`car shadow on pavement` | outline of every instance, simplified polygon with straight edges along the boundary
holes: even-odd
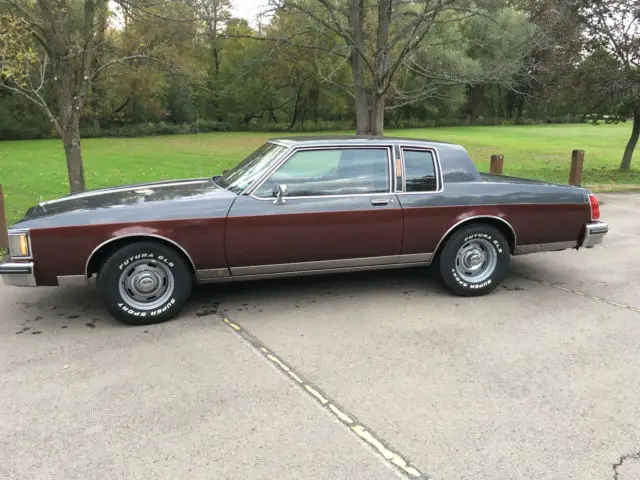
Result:
[[[279,296],[285,299],[297,294],[320,293],[328,289],[342,293],[367,293],[374,294],[378,290],[387,290],[392,287],[402,286],[428,290],[434,293],[444,293],[448,291],[442,286],[434,269],[427,267],[381,270],[361,272],[325,274],[250,281],[197,285],[194,289],[193,302],[209,301],[214,297],[221,303],[231,300],[240,300],[244,297],[255,302],[267,298],[272,299]]]
[[[224,312],[253,311],[258,314],[268,305],[283,303],[295,304],[301,309],[305,302],[320,303],[329,297],[363,298],[375,298],[392,290],[403,296],[420,295],[453,296],[440,281],[437,270],[432,267],[411,268],[315,275],[263,280],[195,285],[191,299],[179,316],[168,323],[175,325],[178,319],[186,320],[213,315]],[[17,335],[40,335],[44,330],[91,329],[98,327],[128,327],[113,319],[103,307],[94,284],[78,287],[60,287],[32,289],[11,289],[11,294],[6,296],[14,305],[4,322],[9,331],[13,328]],[[498,292],[504,290],[522,289],[511,285],[518,277],[511,272]]]

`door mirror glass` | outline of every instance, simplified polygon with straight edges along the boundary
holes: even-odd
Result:
[[[278,204],[282,204],[285,203],[284,198],[287,194],[287,186],[284,184],[279,184],[274,187],[273,192],[273,196],[277,198],[276,199],[274,203]]]

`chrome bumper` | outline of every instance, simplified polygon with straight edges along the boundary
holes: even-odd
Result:
[[[585,226],[585,230],[584,237],[579,247],[586,248],[591,248],[597,245],[602,243],[604,237],[608,232],[609,228],[607,223],[598,221],[598,222],[589,223]]]
[[[24,263],[17,263],[9,261],[0,264],[0,275],[5,285],[14,286],[34,287],[37,286],[34,273],[34,262]]]

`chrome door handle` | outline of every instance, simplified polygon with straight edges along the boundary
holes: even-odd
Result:
[[[378,198],[376,199],[372,199],[371,201],[372,205],[386,205],[389,203],[389,199],[387,198]]]

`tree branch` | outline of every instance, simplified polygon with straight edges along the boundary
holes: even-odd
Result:
[[[95,80],[101,72],[110,67],[118,63],[134,59],[144,59],[148,60],[165,65],[166,66],[171,66],[171,64],[155,57],[150,56],[146,55],[131,55],[114,59],[104,64],[94,71],[90,76],[91,80]]]
[[[52,123],[57,132],[62,139],[64,133],[58,121],[52,113],[48,106],[41,95],[37,92],[34,91],[27,93],[27,91],[17,87],[13,87],[4,82],[0,82],[0,87],[1,87],[20,95],[26,98],[33,103],[39,107],[46,115]]]

